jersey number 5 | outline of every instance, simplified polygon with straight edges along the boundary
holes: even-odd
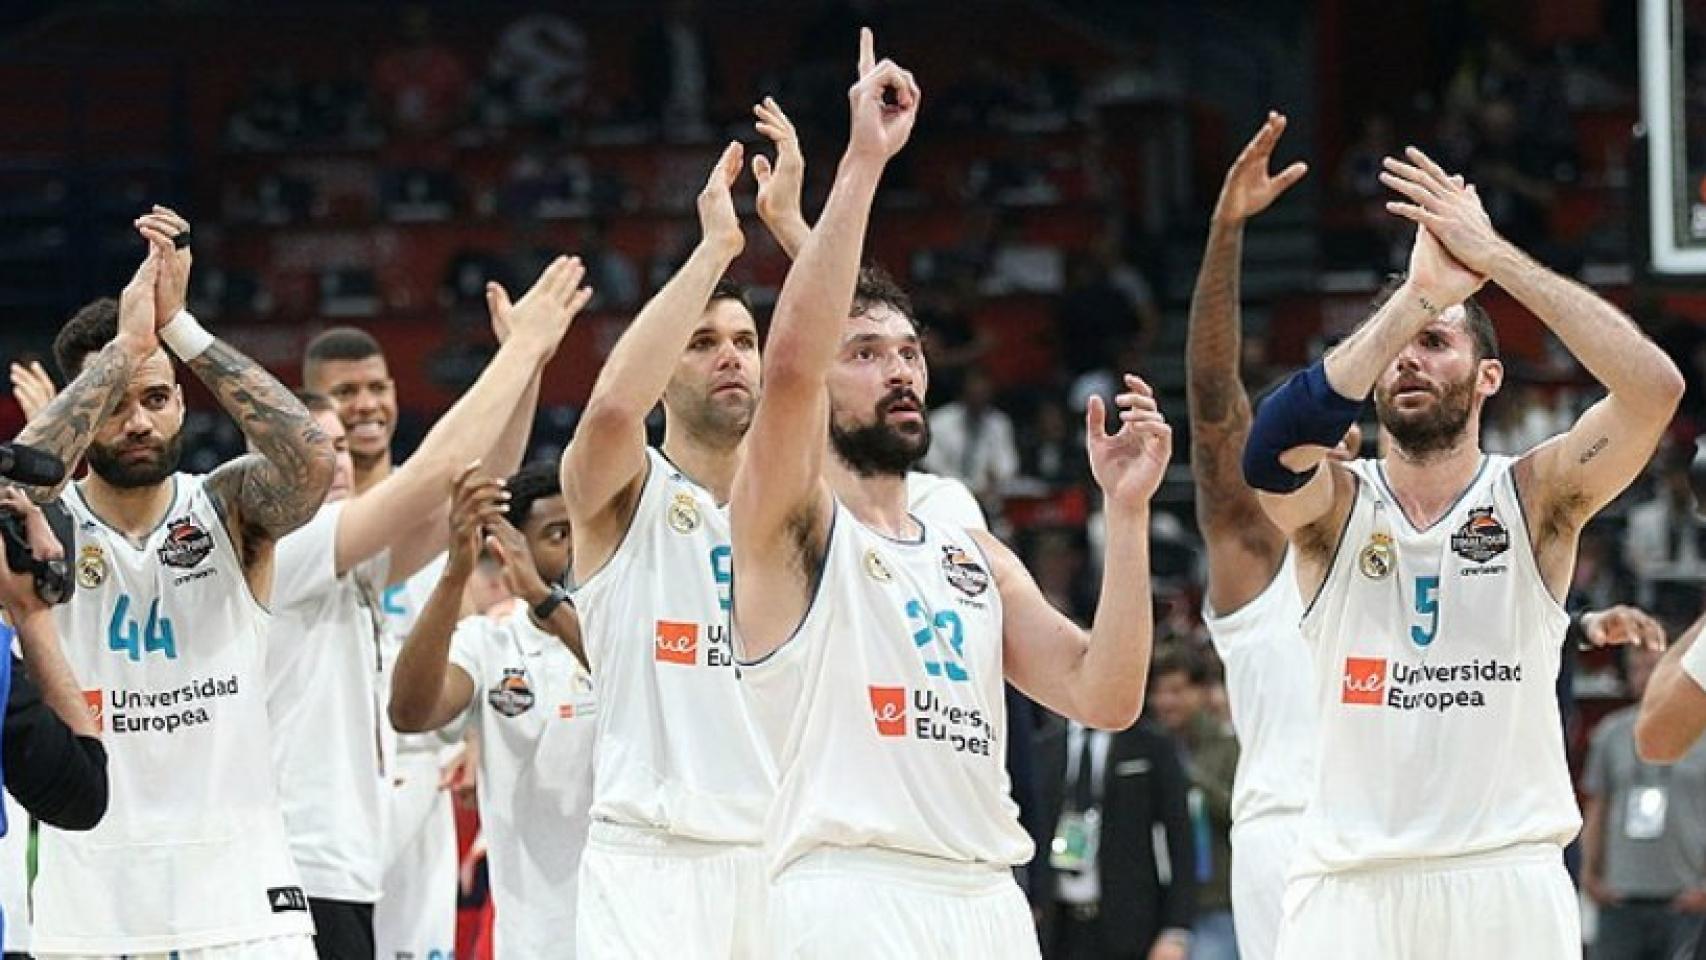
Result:
[[[1433,641],[1438,625],[1438,600],[1437,595],[1440,581],[1438,576],[1419,576],[1415,580],[1416,595],[1415,599],[1416,613],[1429,618],[1426,629],[1415,625],[1411,626],[1411,640],[1418,646],[1426,647]]]

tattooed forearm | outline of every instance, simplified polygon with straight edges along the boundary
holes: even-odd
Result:
[[[1601,436],[1590,445],[1581,455],[1578,460],[1579,465],[1585,465],[1605,450],[1608,446],[1610,441],[1608,436]]]
[[[1224,421],[1241,408],[1247,413],[1248,403],[1240,378],[1241,341],[1239,302],[1239,276],[1242,239],[1242,225],[1213,224],[1190,304],[1187,350],[1188,360],[1187,397],[1191,423]]]
[[[220,467],[208,480],[209,486],[240,519],[244,536],[276,539],[307,521],[321,505],[332,478],[335,457],[330,441],[300,401],[262,367],[221,341],[215,341],[209,348],[186,364],[218,398],[223,409],[234,418],[259,455],[240,458]]]
[[[101,424],[120,404],[137,358],[116,343],[111,343],[87,360],[81,373],[34,418],[17,437],[17,442],[50,452],[64,462],[68,474],[87,448]],[[34,502],[45,503],[57,495],[61,486],[26,488]]]

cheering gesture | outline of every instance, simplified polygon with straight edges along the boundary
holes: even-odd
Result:
[[[888,59],[876,60],[874,49],[874,37],[870,28],[861,28],[858,66],[859,78],[849,91],[852,127],[848,153],[886,162],[903,148],[911,133],[922,96],[911,72],[903,69]]]
[[[1216,221],[1241,223],[1264,211],[1273,201],[1306,175],[1308,168],[1305,162],[1295,162],[1276,175],[1270,173],[1269,166],[1275,148],[1288,123],[1285,115],[1270,111],[1265,122],[1240,153],[1227,172],[1213,215]]]
[[[509,336],[529,338],[528,342],[547,357],[552,356],[575,318],[593,296],[593,288],[580,285],[586,271],[580,258],[559,256],[548,265],[534,285],[519,301],[512,302],[504,286],[495,282],[487,283],[486,296],[495,332],[507,330]]]
[[[810,229],[803,216],[802,199],[805,163],[795,128],[778,103],[768,96],[761,103],[754,105],[755,129],[775,145],[777,158],[773,164],[763,153],[752,158],[752,168],[757,184],[756,207],[760,217],[790,257],[794,256]]]
[[[169,208],[155,204],[149,213],[136,219],[135,224],[145,239],[162,250],[159,278],[155,288],[156,326],[163,327],[185,308],[193,256],[189,244],[191,229],[187,220]]]
[[[478,560],[487,530],[502,519],[508,500],[508,494],[501,479],[493,478],[482,473],[480,460],[475,460],[462,469],[455,479],[449,521],[450,525],[449,552],[446,575],[467,579]]]
[[[1509,249],[1509,245],[1495,230],[1474,186],[1465,183],[1462,177],[1448,174],[1418,148],[1410,147],[1405,150],[1409,163],[1387,156],[1380,179],[1386,186],[1408,198],[1410,202],[1388,201],[1387,210],[1410,220],[1432,233],[1452,256],[1470,270],[1483,277],[1492,273],[1497,256]]]
[[[744,249],[745,237],[733,203],[731,191],[743,168],[744,147],[738,142],[730,142],[709,174],[706,184],[697,198],[697,206],[703,240],[731,260]]]
[[[1105,404],[1099,396],[1091,396],[1086,409],[1086,442],[1092,473],[1111,506],[1140,509],[1145,507],[1157,489],[1170,461],[1172,433],[1159,409],[1152,388],[1139,377],[1128,374],[1123,378],[1128,391],[1115,398],[1121,424],[1119,430],[1112,434],[1107,433]]]
[[[14,397],[19,405],[27,422],[31,420],[53,400],[57,390],[50,376],[39,361],[32,361],[27,364],[17,362],[11,363],[10,374]]]

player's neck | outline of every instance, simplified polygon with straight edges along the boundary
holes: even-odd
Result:
[[[1405,513],[1418,529],[1424,529],[1434,523],[1459,500],[1481,467],[1483,455],[1474,431],[1465,430],[1461,439],[1450,448],[1418,456],[1409,454],[1396,444],[1391,445],[1383,465],[1387,480]]]
[[[92,471],[81,484],[82,494],[90,509],[105,523],[133,540],[140,540],[157,528],[165,519],[166,512],[170,509],[176,490],[176,481],[173,477],[149,486],[124,488],[112,485]]]
[[[690,479],[707,490],[719,504],[727,503],[731,493],[735,473],[740,463],[744,444],[743,439],[727,446],[709,443],[685,430],[673,430],[666,425],[665,438],[661,448],[664,456]]]
[[[354,463],[353,478],[354,494],[361,494],[389,476],[394,468],[391,455],[388,451],[383,455],[365,463],[359,462]]]
[[[861,523],[886,536],[899,540],[910,540],[919,537],[919,524],[910,514],[905,475],[862,475],[850,468],[831,450],[825,460],[825,475],[834,494]]]

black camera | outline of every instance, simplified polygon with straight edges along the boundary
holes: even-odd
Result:
[[[64,506],[56,501],[39,507],[62,548],[61,559],[45,560],[34,557],[23,517],[0,506],[0,540],[4,541],[7,566],[14,572],[31,574],[38,597],[48,604],[60,604],[70,599],[74,590],[74,578],[69,574],[75,546],[74,522]],[[64,475],[64,467],[58,458],[46,452],[15,444],[0,444],[0,477],[35,486],[51,486],[60,482]]]

